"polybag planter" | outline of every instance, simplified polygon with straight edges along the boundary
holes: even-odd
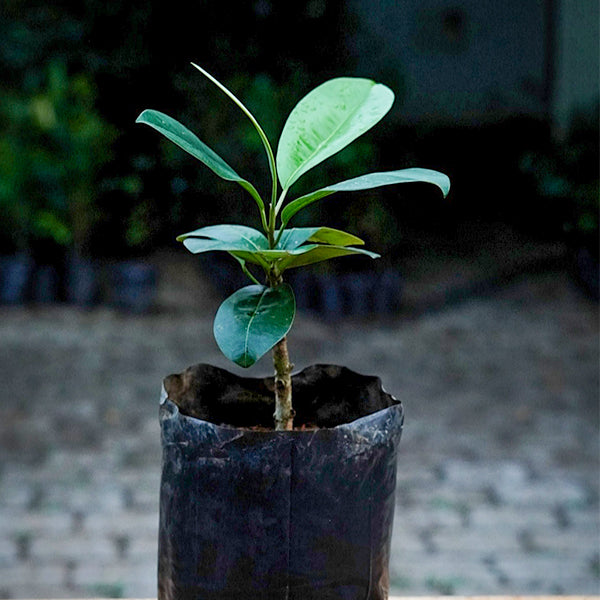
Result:
[[[389,588],[388,562],[394,507],[397,450],[403,422],[402,405],[382,390],[379,379],[360,375],[341,367],[322,365],[310,367],[293,377],[296,425],[317,424],[320,428],[288,432],[246,429],[257,415],[259,424],[269,428],[273,414],[272,378],[260,379],[241,378],[206,364],[167,378],[160,409],[163,455],[160,507],[159,550],[159,600],[238,600],[242,599],[287,600],[337,599],[384,600]],[[219,424],[233,421],[233,426]]]
[[[11,256],[4,256],[0,257],[0,303],[13,305],[20,304],[26,300],[27,293],[34,267],[33,261],[27,254],[18,254]]]

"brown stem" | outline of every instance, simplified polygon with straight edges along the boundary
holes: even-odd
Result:
[[[287,338],[283,337],[273,348],[274,380],[275,402],[275,408],[274,417],[276,430],[293,430],[293,425],[294,411],[292,405],[292,388],[291,373],[294,366],[290,363],[287,342]],[[272,268],[267,275],[267,280],[270,287],[274,288],[282,283],[282,276],[276,268]]]
[[[293,423],[294,411],[292,407],[292,387],[291,374],[293,367],[289,360],[286,336],[275,345],[273,349],[274,376],[275,392],[275,410],[274,417],[276,430],[293,430]]]

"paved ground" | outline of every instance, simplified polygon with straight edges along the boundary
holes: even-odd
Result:
[[[403,400],[407,414],[399,466],[398,497],[391,567],[394,594],[485,594],[600,593],[599,442],[598,387],[598,307],[584,298],[561,271],[516,279],[502,289],[437,310],[401,319],[325,322],[304,316],[298,320],[289,345],[298,368],[313,362],[341,363],[360,371],[380,374],[387,389]],[[0,406],[0,597],[154,596],[160,454],[156,411],[161,377],[201,360],[227,367],[212,338],[210,316],[216,301],[200,287],[183,292],[175,284],[160,293],[168,309],[149,316],[122,315],[105,308],[84,312],[62,307],[0,309],[0,372],[4,398]],[[264,360],[253,371],[261,376],[271,370]],[[186,299],[197,290],[196,309]]]

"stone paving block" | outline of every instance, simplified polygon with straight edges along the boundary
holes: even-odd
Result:
[[[498,552],[517,552],[521,550],[518,538],[518,531],[513,531],[498,525],[498,527],[483,529],[467,528],[469,529],[441,528],[434,530],[430,533],[430,543],[436,552],[447,554],[459,553],[463,551],[472,552],[478,551],[484,555],[492,549]]]
[[[44,586],[60,588],[65,586],[65,570],[64,565],[59,564],[55,565],[34,565],[22,563],[10,566],[11,568],[2,570],[0,581],[0,588],[11,590],[22,588],[36,590],[32,596],[28,594],[14,594],[14,597],[39,597],[39,591],[43,590]]]
[[[158,511],[160,483],[161,463],[158,461],[150,467],[146,465],[142,470],[138,469],[132,470],[128,469],[120,473],[118,482],[122,485],[126,495],[127,508],[144,511]]]
[[[592,572],[592,566],[589,560],[573,557],[568,553],[562,555],[558,561],[552,556],[527,556],[526,560],[518,556],[502,555],[497,558],[496,568],[507,577],[510,582],[510,593],[584,594],[598,594],[600,590],[600,577]]]
[[[115,564],[108,566],[99,566],[86,561],[77,565],[73,574],[73,586],[89,593],[93,591],[111,588],[121,593],[121,597],[156,597],[156,565],[145,564],[143,565]]]
[[[8,511],[2,513],[2,520],[0,520],[0,535],[10,537],[21,533],[25,533],[35,536],[67,535],[70,533],[72,521],[68,512],[64,511]]]
[[[501,488],[521,488],[527,486],[529,482],[529,475],[525,466],[518,463],[506,461],[493,463],[489,462],[483,463],[479,462],[475,463],[451,459],[441,465],[442,475],[442,481],[454,486],[469,489],[483,485]]]
[[[149,488],[138,487],[126,488],[126,500],[128,508],[146,511],[157,511],[159,504],[159,485],[157,482],[156,486]]]
[[[490,492],[485,485],[469,488],[458,485],[451,485],[446,482],[439,482],[430,486],[419,486],[407,492],[410,505],[419,508],[417,509],[425,508],[429,511],[434,510],[442,505],[458,507],[469,505],[475,505],[486,503],[490,500]]]
[[[589,549],[596,547],[600,552],[600,532],[596,522],[590,521],[589,527],[573,530],[569,529],[565,530],[545,530],[533,529],[527,530],[533,552],[542,554],[555,555],[567,555],[575,557],[589,554]]]
[[[124,534],[134,537],[147,538],[150,536],[158,535],[158,511],[146,511],[142,512],[129,510],[115,513],[95,513],[86,516],[83,525],[83,529],[90,535],[101,535]]]
[[[428,554],[425,558],[421,552],[405,552],[396,557],[391,570],[391,581],[405,580],[408,589],[424,593],[447,595],[465,595],[489,593],[489,590],[498,588],[497,576],[484,564],[480,561],[478,553],[467,551],[448,555],[434,555]]]
[[[449,506],[445,506],[441,508],[436,506],[432,507],[426,506],[419,509],[417,508],[406,509],[400,505],[397,509],[398,520],[406,519],[406,516],[402,516],[405,510],[406,514],[410,514],[410,524],[402,525],[398,525],[415,531],[424,528],[436,528],[447,527],[457,529],[464,527],[464,520],[463,509],[459,507]]]
[[[34,564],[48,564],[72,562],[77,562],[83,555],[88,561],[104,564],[113,563],[117,557],[114,543],[108,538],[103,536],[66,535],[58,537],[47,537],[37,536],[33,538],[31,548],[31,559]]]
[[[132,563],[149,566],[153,566],[157,563],[158,553],[158,532],[155,536],[149,537],[138,537],[132,538],[130,546],[127,554],[128,558]]]
[[[401,451],[399,458],[397,478],[398,489],[403,487],[418,484],[425,485],[435,483],[439,478],[434,469],[430,469],[424,468],[422,464],[408,460],[406,453]]]
[[[551,506],[557,503],[575,503],[573,504],[585,503],[588,497],[587,490],[581,484],[564,479],[546,479],[519,486],[498,486],[496,487],[500,500],[505,503],[520,507],[527,506]]]
[[[85,595],[81,591],[68,589],[64,584],[54,584],[39,582],[24,581],[13,585],[7,588],[0,583],[0,590],[4,595],[0,597],[11,598],[21,598],[36,599],[56,598],[67,599],[71,598],[78,599]]]
[[[587,529],[591,527],[597,531],[600,526],[600,508],[596,501],[585,506],[568,506],[564,508],[564,515],[562,518],[566,519],[568,525],[575,529]],[[560,515],[560,509],[558,513]]]
[[[552,507],[542,507],[534,506],[527,510],[522,508],[518,509],[512,506],[503,505],[499,506],[491,505],[488,502],[470,507],[469,522],[471,527],[479,529],[485,529],[494,526],[503,527],[507,525],[514,531],[529,527],[533,527],[536,529],[555,528],[558,524]]]
[[[30,505],[34,496],[34,488],[32,484],[24,474],[18,472],[15,467],[5,466],[0,481],[0,509],[7,510],[21,509]]]
[[[493,497],[493,502],[521,508],[532,507],[552,507],[560,503],[577,506],[588,503],[590,494],[587,487],[567,477],[551,477],[535,478],[531,477],[525,465],[511,462],[493,463],[483,462],[474,464],[453,460],[449,460],[440,466],[440,480],[437,486],[437,494],[451,496],[453,502],[468,502],[484,496]]]
[[[410,551],[423,551],[424,547],[423,542],[419,536],[418,532],[410,524],[407,519],[400,515],[396,514],[394,521],[391,545],[391,550],[392,556],[395,556],[397,552]]]
[[[17,562],[17,546],[14,540],[3,536],[0,539],[0,570],[4,569],[9,568]],[[0,583],[2,580],[0,577]],[[1,582],[0,585],[1,588]]]

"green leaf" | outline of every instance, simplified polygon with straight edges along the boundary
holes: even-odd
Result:
[[[214,334],[218,345],[225,356],[243,368],[252,365],[286,335],[291,327],[295,316],[295,301],[292,289],[287,283],[274,288],[257,285],[247,286],[237,291],[223,302],[217,312],[214,323]]]
[[[280,268],[285,269],[290,261],[294,262],[298,256],[314,250],[325,244],[336,250],[325,251],[325,255],[329,257],[328,252],[334,252],[330,257],[359,252],[366,253],[366,251],[350,248],[348,252],[342,252],[341,248],[353,244],[364,244],[361,239],[351,234],[328,227],[292,228],[284,231],[277,249],[270,249],[267,238],[260,232],[252,228],[238,225],[215,225],[201,228],[178,236],[177,240],[182,242],[189,251],[196,254],[212,251],[227,251],[241,263],[248,262],[268,269],[269,265],[279,261]],[[321,254],[314,254],[306,264],[327,259],[319,258]],[[310,241],[309,245],[302,245]]]
[[[294,250],[306,242],[338,245],[341,246],[348,246],[354,244],[360,245],[364,244],[363,240],[351,234],[336,229],[325,227],[293,228],[284,230],[278,244],[278,248],[289,250]]]
[[[345,253],[341,251],[341,247],[345,247],[354,244],[364,244],[363,240],[351,234],[331,228],[323,227],[314,227],[310,228],[293,228],[284,231],[276,249],[235,250],[230,253],[239,260],[262,265],[271,265],[276,263],[282,273],[289,263],[294,263],[296,257],[323,246],[336,248],[332,251],[326,251],[324,255],[329,256],[327,252],[333,252],[331,257],[351,253],[365,253],[358,249],[351,248]],[[314,254],[306,264],[324,259],[314,260],[321,255]],[[366,253],[370,257],[372,253]]]
[[[367,174],[317,190],[292,201],[283,210],[281,216],[283,226],[300,210],[312,203],[336,192],[345,192],[358,191],[402,183],[417,182],[431,183],[439,187],[445,197],[448,193],[450,188],[450,179],[444,174],[434,170],[419,168],[410,168],[401,170],[373,173]]]
[[[262,266],[266,273],[269,269],[269,266],[279,261],[292,255],[291,251],[283,250],[266,250],[254,251],[234,250],[230,252],[235,258],[258,265]]]
[[[268,240],[261,232],[249,227],[238,225],[215,225],[201,228],[178,236],[177,240],[182,242],[189,251],[195,254],[211,251],[226,251],[232,253],[236,251],[244,252],[243,259],[254,264],[266,266],[264,261],[257,255],[257,251],[267,250],[269,246]],[[236,254],[237,259],[243,257]]]
[[[256,202],[263,215],[265,211],[264,202],[252,184],[238,175],[224,160],[205,144],[193,133],[183,125],[171,117],[157,110],[143,110],[135,122],[145,124],[158,131],[181,148],[199,160],[224,180],[235,182],[249,192]]]
[[[289,257],[282,260],[278,265],[281,272],[287,269],[303,266],[320,262],[347,255],[358,254],[378,259],[381,255],[359,248],[329,245],[315,245],[313,246],[304,246],[290,253]]]
[[[243,245],[247,249],[266,249],[269,247],[267,238],[259,231],[250,227],[239,225],[223,224],[203,227],[187,233],[178,236],[176,241],[184,241],[191,238],[207,238],[224,242],[229,242]]]
[[[386,86],[367,79],[346,77],[333,79],[324,83],[312,91],[301,100],[291,112],[284,126],[278,145],[276,160],[277,170],[282,187],[285,191],[306,172],[321,162],[338,152],[372,127],[389,111],[394,99],[394,93]]]
[[[267,271],[269,265],[277,264],[277,267],[281,273],[287,268],[309,264],[348,254],[363,254],[375,258],[379,255],[358,248],[348,247],[352,244],[364,244],[363,240],[351,234],[331,228],[323,227],[314,227],[312,228],[293,228],[284,231],[276,249],[233,250],[230,252],[236,259],[261,265]],[[303,256],[309,252],[310,256]],[[208,250],[215,249],[209,246]]]

